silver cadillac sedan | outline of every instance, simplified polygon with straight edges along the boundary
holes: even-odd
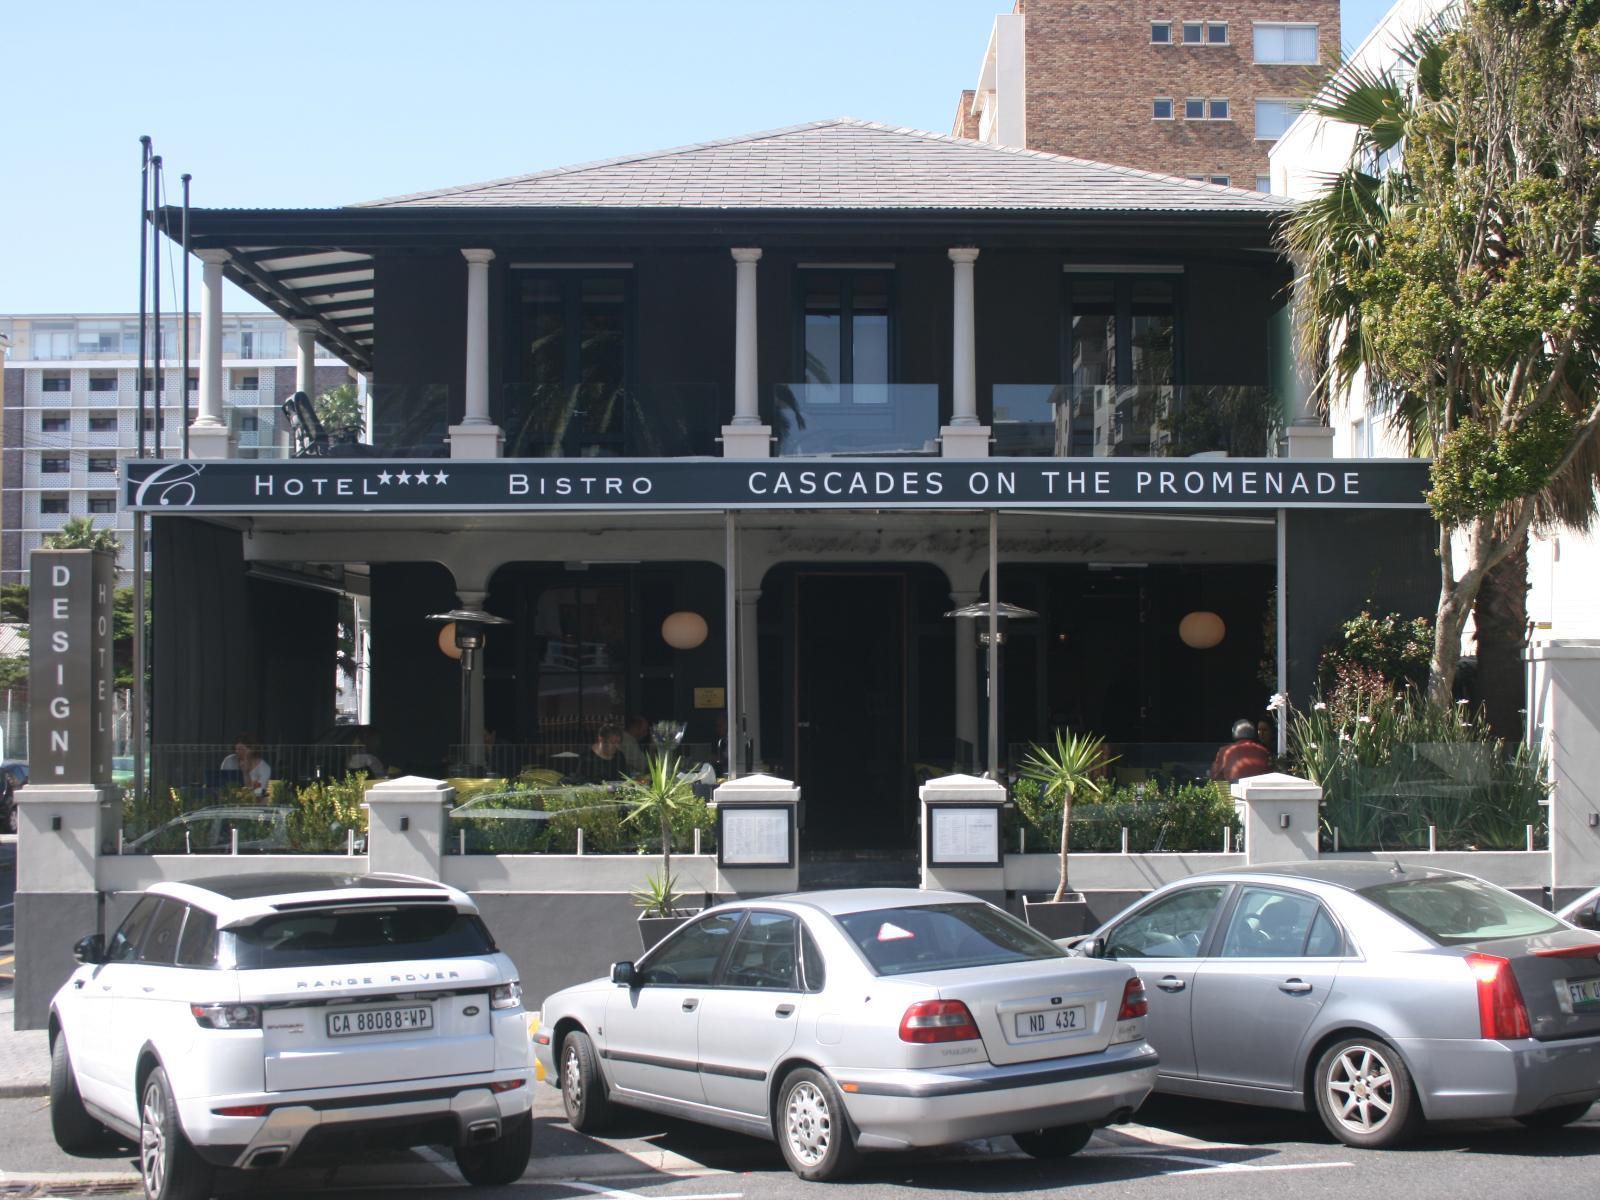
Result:
[[[617,962],[610,975],[548,997],[535,1048],[575,1130],[603,1130],[615,1104],[644,1109],[776,1140],[791,1168],[805,1180],[833,1179],[849,1170],[862,1150],[912,1148],[1009,1133],[1027,1153],[1055,1159],[1081,1150],[1096,1127],[1127,1118],[1153,1088],[1158,1060],[1144,1039],[1145,994],[1132,968],[1074,957],[995,906],[959,893],[890,889],[808,892],[723,905],[702,913],[637,962]]]
[[[1488,882],[1463,874],[1399,862],[1313,862],[1203,874],[1167,885],[1070,945],[1078,954],[1135,965],[1150,988],[1147,1036],[1161,1057],[1157,1091],[1317,1112],[1332,1134],[1353,1147],[1399,1145],[1426,1120],[1509,1117],[1542,1129],[1580,1119],[1600,1095],[1600,939]]]

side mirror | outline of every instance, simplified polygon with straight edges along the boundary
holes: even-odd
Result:
[[[1600,900],[1574,914],[1573,923],[1587,930],[1600,931]]]
[[[636,983],[636,974],[634,962],[628,961],[619,961],[614,963],[611,968],[611,981],[615,984],[633,987]]]
[[[72,949],[78,963],[89,965],[97,965],[106,961],[104,936],[96,933],[81,937]]]
[[[1096,958],[1102,957],[1104,948],[1100,940],[1091,936],[1083,939],[1076,947],[1078,954],[1083,957]]]

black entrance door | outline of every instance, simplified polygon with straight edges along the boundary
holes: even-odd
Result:
[[[802,573],[796,579],[796,720],[797,772],[807,817],[802,843],[809,850],[902,849],[913,845],[914,807],[906,756],[905,635],[906,579],[899,573],[848,574]]]

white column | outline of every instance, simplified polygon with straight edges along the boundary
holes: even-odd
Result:
[[[731,248],[736,265],[734,396],[734,415],[731,424],[723,427],[724,456],[732,458],[765,458],[770,456],[770,428],[760,422],[758,396],[757,301],[757,264],[762,255],[760,248]]]
[[[971,746],[974,758],[960,764],[962,769],[976,769],[975,764],[981,757],[978,752],[978,703],[975,647],[977,631],[973,618],[957,618],[955,628],[955,731],[958,742]],[[977,602],[980,596],[978,589],[951,591],[952,607],[958,609]]]
[[[762,589],[742,589],[737,592],[739,630],[740,702],[743,714],[745,735],[751,746],[751,770],[758,771],[764,766],[761,749],[759,683],[758,604]]]
[[[228,457],[229,433],[223,420],[222,315],[223,264],[228,260],[228,252],[219,250],[198,250],[195,255],[202,261],[202,287],[200,321],[201,348],[197,415],[190,429],[190,452],[193,459],[216,459]]]
[[[463,249],[462,253],[467,263],[466,343],[465,368],[465,411],[462,423],[449,429],[451,458],[496,458],[502,455],[503,432],[491,422],[489,414],[489,265],[495,253],[488,249]]]
[[[975,247],[950,248],[948,255],[953,265],[952,313],[953,380],[951,424],[941,431],[943,456],[970,458],[988,456],[989,428],[979,424],[977,409],[974,284],[974,265],[979,253]]]
[[[315,339],[318,326],[314,321],[304,320],[291,321],[297,333],[296,390],[303,392],[312,400],[316,400],[315,383]]]

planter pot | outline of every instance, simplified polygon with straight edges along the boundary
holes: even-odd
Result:
[[[1091,918],[1086,901],[1081,893],[1067,892],[1063,901],[1023,899],[1024,914],[1027,924],[1045,936],[1054,939],[1073,937],[1089,932],[1091,927]]]
[[[699,914],[697,910],[683,910],[671,916],[651,916],[641,915],[637,920],[643,952],[647,952],[680,926]]]

